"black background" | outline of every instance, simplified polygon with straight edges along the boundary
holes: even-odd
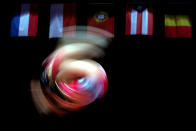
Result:
[[[2,48],[2,69],[3,73],[2,86],[2,115],[2,119],[10,124],[19,129],[34,129],[69,130],[95,130],[99,129],[104,130],[115,130],[147,129],[168,129],[171,125],[174,129],[177,127],[184,127],[188,116],[190,116],[191,103],[192,97],[191,93],[193,77],[193,69],[195,49],[193,45],[193,39],[179,38],[164,38],[164,13],[179,14],[192,14],[192,5],[191,1],[153,1],[154,17],[154,36],[125,36],[125,17],[126,3],[132,0],[119,2],[109,1],[98,1],[101,2],[113,2],[114,6],[113,10],[115,15],[115,36],[106,51],[106,56],[98,61],[104,68],[108,76],[109,82],[109,89],[106,95],[101,101],[92,104],[86,107],[80,112],[72,113],[62,118],[54,117],[40,117],[37,112],[32,102],[30,94],[30,80],[39,78],[41,62],[52,52],[55,46],[57,39],[48,39],[49,25],[49,9],[51,3],[64,2],[63,0],[54,1],[29,1],[32,2],[37,2],[40,4],[39,8],[38,37],[26,37],[10,38],[10,24],[13,13],[19,8],[21,3],[26,2],[21,0],[10,3],[6,2],[5,23],[3,29],[5,28],[3,35],[7,42],[1,42]],[[89,11],[85,9],[88,2],[98,2],[96,1],[74,1],[78,4],[77,17],[81,21],[76,24],[80,25],[85,24],[85,14]]]

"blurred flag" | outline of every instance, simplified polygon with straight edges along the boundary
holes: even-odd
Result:
[[[165,36],[168,37],[175,38],[176,36],[176,19],[175,15],[165,15]]]
[[[63,28],[69,26],[76,26],[76,4],[72,3],[67,3],[65,4],[51,4],[50,13],[50,25],[49,34],[49,38],[58,38],[63,36]]]
[[[143,8],[140,6],[139,6],[140,8],[132,8],[129,6],[127,6],[126,13],[126,19],[125,34],[128,35],[152,35],[153,33],[153,13],[152,8]]]
[[[177,25],[176,29],[176,33],[178,37],[185,37],[192,38],[192,25],[190,16],[186,15],[176,15],[176,27]]]
[[[104,30],[109,32],[113,34],[114,37],[114,16],[112,11],[113,7],[112,9],[112,3],[110,4],[111,3],[107,4],[109,3],[105,4],[89,4],[88,16],[87,25],[90,26],[96,27]],[[88,29],[87,27],[87,31],[88,33]]]
[[[16,13],[13,17],[11,21],[10,35],[11,37],[26,36],[36,36],[37,34],[38,18],[38,5],[36,4],[21,4],[21,8],[20,13]]]
[[[177,38],[181,37],[192,38],[192,24],[190,16],[186,15],[165,15],[165,36],[167,37],[174,38],[179,37]]]

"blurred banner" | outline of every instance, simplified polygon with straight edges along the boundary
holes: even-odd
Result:
[[[112,3],[101,4],[97,3],[98,4],[94,3],[96,4],[89,4],[88,7],[88,15],[87,26],[90,26],[99,28],[109,32],[113,34],[114,37],[114,15],[112,11],[113,7]],[[87,31],[88,33],[88,28]]]
[[[131,5],[127,5],[126,14],[126,25],[125,30],[126,30],[125,34],[128,35],[152,35],[153,33],[153,12],[152,7],[147,7],[149,8],[141,6],[133,7]]]
[[[67,3],[65,4],[52,4],[50,10],[50,23],[49,38],[58,38],[63,36],[63,28],[65,27],[72,26],[76,26],[76,4],[74,3]]]
[[[12,37],[29,36],[37,36],[38,20],[38,4],[21,4],[21,8],[19,12],[15,13],[11,21],[10,36]]]
[[[192,24],[191,17],[188,15],[165,15],[165,37],[175,38],[178,37],[178,38],[181,37],[192,38]]]

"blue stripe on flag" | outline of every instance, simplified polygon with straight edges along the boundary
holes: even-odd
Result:
[[[10,35],[11,37],[15,37],[18,36],[19,28],[20,18],[20,14],[18,13],[16,13],[13,17],[11,21]]]

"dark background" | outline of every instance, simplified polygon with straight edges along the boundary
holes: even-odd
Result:
[[[26,37],[10,38],[10,24],[13,13],[19,8],[21,3],[30,2],[21,0],[10,3],[6,3],[4,27],[5,29],[3,37],[6,38],[6,42],[1,44],[6,46],[2,48],[2,69],[3,73],[2,86],[2,114],[4,121],[14,124],[14,127],[21,129],[46,129],[57,130],[60,128],[64,130],[76,130],[93,130],[102,129],[115,130],[147,129],[168,129],[168,127],[184,127],[188,116],[190,116],[191,103],[192,97],[191,93],[193,76],[193,68],[195,49],[193,42],[194,36],[192,39],[182,38],[164,38],[164,13],[175,14],[188,14],[192,15],[192,1],[142,1],[146,4],[152,3],[154,11],[154,36],[125,36],[125,17],[126,3],[135,1],[122,1],[118,2],[108,1],[98,1],[101,2],[114,2],[113,11],[115,15],[115,36],[106,52],[106,56],[98,61],[104,68],[108,76],[109,82],[109,89],[106,95],[101,101],[92,104],[86,107],[80,112],[72,113],[62,118],[54,117],[40,117],[35,109],[30,96],[30,79],[39,79],[40,67],[42,62],[54,49],[57,39],[49,39],[49,24],[50,4],[58,2],[67,2],[62,0],[51,0],[47,2],[43,1],[30,1],[31,2],[39,2],[38,37]],[[85,15],[88,11],[86,7],[88,2],[98,2],[96,1],[80,1],[76,1],[78,9],[77,12],[79,21],[77,25],[85,25]]]

